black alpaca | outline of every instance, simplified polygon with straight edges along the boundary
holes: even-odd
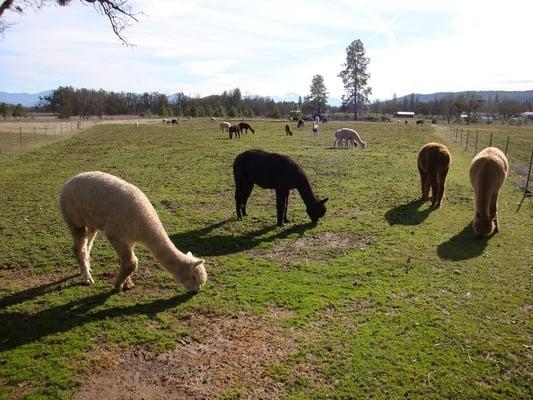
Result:
[[[304,128],[305,126],[305,124],[303,120],[301,119],[299,119],[297,125],[298,128]]]
[[[242,122],[238,124],[241,131],[241,133],[248,133],[248,129],[251,130],[255,135],[255,132],[253,128],[247,123]]]
[[[233,169],[236,188],[235,189],[235,196],[237,217],[240,221],[246,214],[246,204],[255,183],[265,189],[275,189],[276,193],[277,217],[277,225],[282,226],[284,222],[288,222],[287,217],[287,210],[289,193],[291,189],[297,189],[306,206],[307,213],[313,223],[317,222],[319,218],[323,217],[326,211],[325,204],[328,198],[320,200],[314,195],[308,179],[301,167],[288,156],[257,150],[248,150],[238,155],[233,164]]]
[[[235,138],[237,138],[237,136],[240,140],[240,135],[241,131],[238,125],[231,125],[228,130],[230,140],[231,139],[233,138],[233,134],[235,134]]]
[[[288,135],[292,136],[293,134],[291,130],[289,125],[285,125],[285,131],[286,135],[287,135],[290,136]]]

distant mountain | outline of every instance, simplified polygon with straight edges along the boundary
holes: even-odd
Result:
[[[456,97],[460,95],[475,95],[485,100],[494,99],[498,96],[500,101],[503,100],[513,100],[521,102],[528,100],[533,100],[533,90],[528,90],[526,91],[473,91],[451,92],[441,92],[429,94],[422,94],[414,93],[414,98],[421,102],[429,102],[442,99],[452,95]],[[398,97],[398,101],[402,101],[405,98],[410,101],[411,93],[402,97]]]
[[[46,96],[52,93],[54,90],[48,90],[37,93],[33,94],[25,93],[14,93],[0,92],[0,103],[7,103],[15,105],[20,104],[26,107],[31,107],[37,105],[39,102],[39,97]]]

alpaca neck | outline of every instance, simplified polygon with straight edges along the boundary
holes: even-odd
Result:
[[[308,180],[307,181],[307,177],[303,176],[302,179],[302,183],[296,187],[303,201],[307,207],[311,207],[312,205],[316,204],[318,200],[317,199],[314,194]]]
[[[183,253],[177,249],[167,235],[163,230],[151,235],[151,238],[144,243],[157,260],[169,271],[174,271],[177,266],[184,265],[186,264],[188,257]]]

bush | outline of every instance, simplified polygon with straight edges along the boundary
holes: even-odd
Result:
[[[381,116],[380,118],[381,122],[391,122],[391,118],[387,116]]]

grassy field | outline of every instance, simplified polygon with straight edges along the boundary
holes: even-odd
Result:
[[[231,399],[248,398],[312,399],[405,398],[444,399],[524,399],[532,397],[532,331],[531,310],[533,210],[529,199],[515,212],[522,195],[512,175],[505,184],[499,200],[501,231],[487,242],[474,237],[470,225],[473,215],[473,196],[467,174],[472,155],[450,144],[453,160],[442,209],[433,210],[421,201],[416,156],[422,143],[450,140],[432,126],[357,124],[356,128],[370,145],[366,150],[332,150],[333,132],[341,123],[323,125],[318,139],[295,128],[293,137],[284,136],[284,123],[256,122],[256,132],[231,141],[210,122],[184,122],[177,128],[149,124],[137,130],[130,125],[96,126],[80,135],[27,152],[0,157],[0,399],[121,398]],[[210,281],[197,296],[189,296],[143,248],[138,248],[139,268],[134,277],[135,289],[119,294],[112,291],[117,258],[104,237],[97,237],[92,256],[94,287],[80,286],[69,235],[58,210],[57,197],[62,184],[72,175],[87,170],[100,170],[115,174],[137,185],[150,198],[176,247],[205,259]],[[235,220],[231,163],[237,154],[252,147],[288,154],[303,166],[318,197],[329,197],[327,214],[316,227],[309,225],[304,205],[295,191],[289,201],[289,225],[276,227],[274,193],[256,187],[250,199],[247,220]],[[523,137],[529,147],[533,144],[533,133]]]

